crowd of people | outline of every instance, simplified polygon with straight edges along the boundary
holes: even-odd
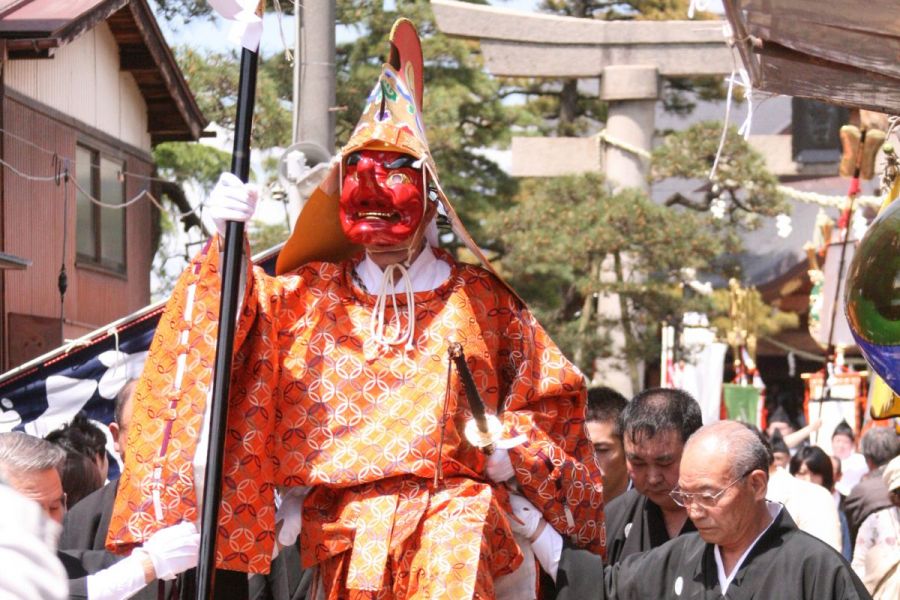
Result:
[[[656,598],[671,584],[677,596],[699,586],[731,597],[804,598],[898,598],[900,585],[900,438],[891,427],[871,427],[857,443],[852,429],[844,425],[834,429],[831,457],[816,445],[802,444],[789,450],[787,469],[777,465],[770,435],[752,426],[726,420],[703,427],[699,405],[682,390],[658,388],[642,392],[629,401],[609,388],[589,389],[585,426],[603,475],[606,531],[605,560],[593,564],[574,548],[562,547],[554,567],[576,581],[559,597]],[[4,504],[0,558],[8,566],[0,590],[16,598],[78,598],[110,600],[129,598],[192,598],[199,540],[196,527],[188,522],[162,529],[124,559],[106,552],[105,541],[118,481],[105,482],[110,458],[102,429],[81,415],[42,440],[20,432],[0,433],[0,499]],[[266,577],[223,571],[222,585],[232,591],[224,597],[285,600],[307,597],[310,573],[301,568],[295,547],[283,548]],[[135,382],[128,383],[119,395],[110,429],[116,454],[124,453]],[[862,459],[868,470],[843,494],[837,483]],[[55,561],[49,549],[58,546]]]
[[[857,443],[853,429],[844,421],[835,428],[831,439],[832,456],[808,441],[809,433],[817,429],[818,424],[794,430],[783,411],[774,411],[766,433],[749,426],[767,454],[766,499],[782,505],[798,527],[839,552],[875,598],[900,598],[900,438],[893,427],[871,427]],[[605,478],[626,483],[615,488],[619,494],[606,494],[607,562],[612,565],[631,555],[643,553],[660,546],[678,536],[697,530],[696,524],[671,491],[677,487],[684,464],[682,457],[686,442],[701,428],[700,407],[683,391],[671,389],[647,390],[628,402],[612,390],[599,388],[588,391],[587,432],[609,460],[599,460]],[[795,597],[788,594],[774,597]]]

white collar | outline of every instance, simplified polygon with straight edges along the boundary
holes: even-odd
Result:
[[[423,250],[408,269],[407,273],[414,292],[430,291],[440,286],[449,278],[451,271],[450,265],[436,256],[429,245],[425,245]],[[367,252],[364,258],[355,268],[356,273],[369,293],[376,294],[380,293],[383,279],[383,271],[370,257]],[[400,281],[394,282],[392,289],[403,288],[402,276]]]
[[[725,595],[730,584],[739,570],[742,564],[763,535],[768,531],[783,508],[781,504],[767,501],[767,509],[772,520],[768,525],[754,540],[743,553],[735,564],[730,574],[726,576],[720,550],[718,544],[714,548],[714,553],[717,569],[718,578],[721,590],[721,596]]]

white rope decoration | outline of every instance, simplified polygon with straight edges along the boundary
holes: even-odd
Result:
[[[804,191],[798,190],[789,186],[782,185],[778,185],[777,188],[779,192],[792,199],[806,203],[815,204],[825,207],[842,208],[846,200],[846,196],[826,195],[814,192]],[[880,206],[882,200],[875,196],[858,196],[856,202],[860,205],[876,207]]]
[[[112,370],[113,375],[117,375],[120,368],[126,367],[124,357],[120,351],[120,345],[119,332],[117,328],[113,327],[106,330],[106,336],[112,336],[114,339],[115,363]]]
[[[888,121],[889,125],[888,129],[886,133],[885,140],[889,140],[891,136],[900,121],[900,116],[894,115],[888,117]]]
[[[284,13],[281,4],[279,0],[274,0],[274,5],[278,26],[279,35],[284,51],[285,60],[291,65],[293,65],[294,59],[293,53],[287,43],[284,31]],[[295,15],[297,15],[296,6],[295,2]]]
[[[604,129],[599,132],[595,136],[599,142],[612,146],[638,156],[645,159],[651,159],[651,153],[643,149],[610,136],[605,129]]]
[[[407,351],[414,349],[415,331],[415,315],[414,294],[411,280],[406,266],[400,263],[394,263],[387,266],[383,272],[381,285],[370,320],[370,335],[381,347],[386,347],[404,344]],[[398,307],[397,298],[395,290],[395,272],[400,275],[400,279],[404,286],[404,293],[406,297],[406,323],[404,328]],[[390,325],[395,329],[393,336],[389,334],[385,318],[388,292],[390,294],[391,304],[393,311]],[[389,284],[391,289],[387,292]]]
[[[776,186],[778,191],[791,199],[810,204],[815,204],[826,207],[842,208],[847,196],[826,195],[815,192],[799,190],[789,186],[780,184]],[[652,156],[649,152],[612,137],[604,129],[595,136],[602,142],[647,159]],[[882,203],[881,198],[874,196],[859,196],[856,201],[861,205],[877,207]],[[713,206],[713,214],[719,218],[724,217],[724,212],[728,204],[722,201],[720,206]],[[748,114],[747,129],[738,131],[744,135],[749,134],[749,120],[752,115]]]
[[[727,79],[728,85],[726,99],[726,107],[723,128],[715,158],[708,177],[709,181],[714,181],[718,166],[727,136],[728,127],[730,122],[730,114],[733,101],[733,90],[735,85],[745,88],[745,95],[748,105],[748,112],[746,118],[738,130],[738,134],[743,136],[745,141],[749,139],[753,117],[752,86],[746,69],[737,67],[735,62],[731,75]],[[733,62],[735,57],[731,54]]]

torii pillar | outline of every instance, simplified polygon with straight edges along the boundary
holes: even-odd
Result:
[[[600,97],[608,102],[608,117],[605,132],[609,139],[638,149],[638,155],[609,143],[601,145],[596,138],[514,137],[512,143],[512,175],[524,177],[554,176],[603,170],[614,189],[630,187],[649,191],[648,175],[649,161],[639,154],[650,153],[655,126],[655,113],[662,77],[730,74],[733,67],[732,54],[724,42],[721,21],[607,21],[531,13],[447,0],[431,0],[438,28],[445,34],[479,40],[486,68],[496,76],[551,78],[601,78]],[[637,391],[628,375],[610,363],[600,367],[604,383],[630,397]],[[606,317],[621,317],[617,295],[606,295],[598,301],[598,311]],[[615,329],[611,334],[616,347],[624,347],[624,333]],[[603,279],[611,274],[604,269]]]
[[[610,139],[619,140],[641,150],[650,151],[654,132],[656,103],[659,95],[659,78],[657,68],[652,65],[630,65],[620,66],[610,65],[603,69],[601,81],[600,98],[608,102],[606,132]],[[638,188],[649,191],[648,174],[649,161],[644,157],[608,143],[602,159],[605,171],[614,188]]]

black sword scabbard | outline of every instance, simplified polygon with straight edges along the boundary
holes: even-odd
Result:
[[[449,345],[448,351],[449,356],[455,365],[462,381],[468,403],[479,432],[487,439],[491,439],[486,415],[485,406],[466,361],[464,352],[461,344],[455,341]],[[480,448],[485,454],[490,455],[495,450],[492,442]]]

